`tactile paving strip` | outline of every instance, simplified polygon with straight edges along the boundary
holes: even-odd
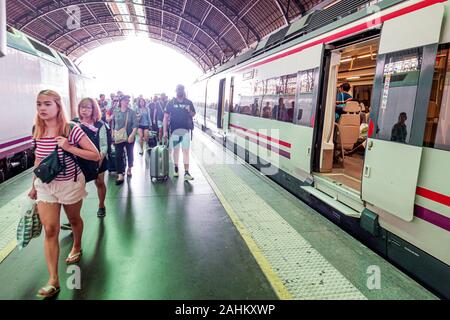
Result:
[[[307,300],[320,299],[346,299],[360,300],[367,298],[316,250],[269,205],[259,196],[241,179],[235,174],[229,164],[203,164],[204,168],[234,211],[270,264],[273,270],[278,276],[294,299],[303,299]]]
[[[27,197],[28,191],[13,199],[4,206],[0,207],[0,262],[15,248],[10,244],[16,240],[16,234],[17,226],[19,222],[21,215],[27,210],[27,206],[29,206],[30,202]],[[7,250],[10,252],[3,252]]]

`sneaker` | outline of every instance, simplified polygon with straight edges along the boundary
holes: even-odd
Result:
[[[61,227],[62,230],[72,230],[71,224],[69,223],[64,223],[66,224],[62,224]]]
[[[97,214],[98,218],[104,218],[106,215],[106,208],[99,208]]]
[[[191,181],[195,179],[190,175],[190,174],[189,172],[185,172],[184,179],[186,181]]]
[[[178,167],[175,167],[174,173],[174,177],[177,177],[175,178],[179,177],[179,171]]]

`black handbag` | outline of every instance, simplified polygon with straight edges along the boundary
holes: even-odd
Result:
[[[47,184],[53,181],[57,177],[59,173],[65,170],[65,163],[61,163],[58,153],[58,145],[53,152],[48,156],[42,160],[38,167],[34,171],[36,177],[40,179],[42,182]]]

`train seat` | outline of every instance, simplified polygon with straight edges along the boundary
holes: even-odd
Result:
[[[359,114],[361,110],[361,105],[356,101],[348,101],[344,107],[343,110],[345,113],[349,113],[354,114],[352,113],[357,113]]]
[[[342,146],[344,150],[352,150],[354,145],[358,140],[360,133],[360,116],[357,112],[356,114],[342,114],[339,120],[338,126],[339,130],[340,140]]]

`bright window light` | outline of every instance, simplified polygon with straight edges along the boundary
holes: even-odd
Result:
[[[170,97],[174,96],[177,84],[183,84],[189,87],[202,73],[201,69],[186,55],[178,52],[171,48],[155,42],[146,37],[131,37],[123,41],[119,41],[97,48],[86,54],[78,60],[80,69],[85,73],[96,77],[100,91],[108,95],[119,90],[134,96],[142,94],[147,97],[164,92]]]

